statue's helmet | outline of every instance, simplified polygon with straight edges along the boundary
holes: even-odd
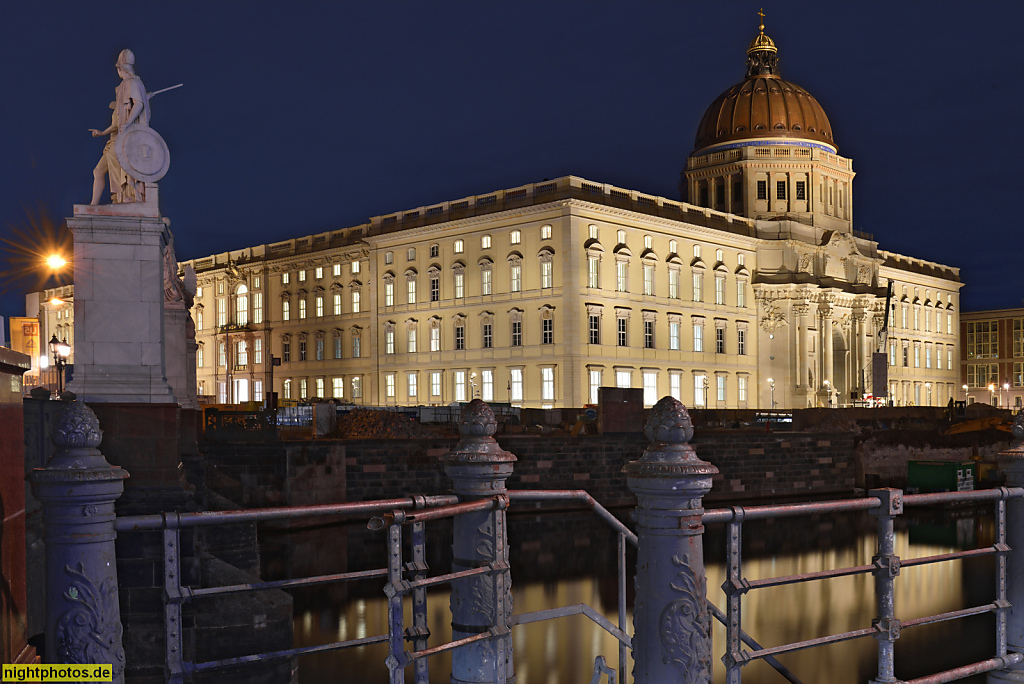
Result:
[[[129,49],[125,49],[120,52],[115,66],[133,74],[134,72],[135,57],[133,52]]]

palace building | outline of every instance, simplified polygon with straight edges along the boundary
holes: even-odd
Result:
[[[261,401],[272,387],[285,402],[329,398],[374,405],[448,404],[477,398],[527,407],[578,407],[597,402],[599,387],[642,388],[646,405],[669,393],[692,407],[729,408],[793,408],[849,404],[873,395],[900,405],[944,405],[958,390],[959,269],[884,251],[872,236],[853,230],[853,160],[840,154],[827,114],[810,92],[780,77],[777,48],[762,28],[747,50],[747,75],[708,106],[681,178],[683,202],[571,176],[378,216],[361,225],[191,260],[200,287],[192,313],[196,324],[198,392],[220,402]],[[889,285],[893,293],[884,348],[879,343]],[[873,364],[873,355],[881,352],[887,362]]]

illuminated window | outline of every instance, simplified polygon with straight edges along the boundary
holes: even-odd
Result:
[[[541,240],[551,239],[552,235],[552,227],[550,224],[546,224],[541,227]]]
[[[360,273],[360,261],[353,261],[351,264],[351,274],[355,275]]]
[[[481,249],[491,249],[491,235],[485,235],[481,237]]]
[[[600,257],[592,255],[588,255],[588,288],[600,289]]]
[[[407,395],[409,399],[414,399],[417,397],[418,389],[418,376],[416,372],[407,373]]]
[[[588,316],[589,328],[589,344],[600,344],[600,315],[592,314]]]
[[[628,346],[628,319],[624,317],[617,317],[617,346],[622,347]]]
[[[305,282],[307,274],[306,270],[299,270],[298,273],[298,281],[301,282]]]
[[[541,368],[541,387],[542,391],[541,395],[542,401],[553,401],[555,398],[554,373],[554,369],[549,367]]]
[[[521,243],[521,231],[517,229],[510,232],[510,244],[516,245]]]
[[[616,262],[616,290],[620,292],[628,292],[628,262],[620,260]]]
[[[599,391],[602,380],[601,378],[602,374],[601,370],[590,369],[588,374],[589,376],[589,403],[593,404],[597,404],[599,400]]]
[[[352,309],[352,313],[360,313],[360,301],[361,297],[359,291],[351,291]]]
[[[333,294],[333,314],[337,316],[342,314],[342,298],[341,293],[337,292]]]
[[[694,302],[703,302],[703,271],[694,271],[692,274],[692,293]]]
[[[588,228],[589,232],[589,238],[596,240],[599,238],[599,227],[595,224],[590,224]],[[591,403],[596,403],[595,401]]]
[[[409,276],[407,282],[407,303],[412,304],[416,302],[416,283],[415,276]]]
[[[323,278],[323,267],[316,267],[315,272],[315,278],[319,280]]]
[[[248,322],[248,288],[242,283],[236,290],[235,306],[236,304],[235,318],[234,322],[238,325],[246,325]]]
[[[385,264],[392,264],[394,259],[393,252],[389,251],[386,251],[384,257],[385,255]]]
[[[626,231],[621,229],[617,231],[617,243],[621,245],[626,245]]]
[[[439,371],[432,371],[430,374],[431,392],[431,396],[436,397],[441,397],[442,379],[442,373]]]
[[[315,298],[315,313],[316,317],[323,317],[324,313],[324,299],[322,295],[317,295]]]
[[[396,394],[396,379],[394,373],[385,373],[385,394],[386,398],[391,399],[395,398]]]
[[[693,352],[703,352],[703,331],[704,327],[702,319],[694,319],[693,324]]]
[[[725,276],[721,275],[717,275],[715,278],[715,290],[716,304],[720,305],[724,305],[725,301]]]
[[[305,297],[300,297],[299,302],[299,319],[306,319],[306,305],[307,303]]]
[[[460,239],[454,242],[454,253],[458,254],[464,252],[464,241]]]
[[[523,389],[523,374],[522,369],[515,368],[510,370],[510,401],[517,402],[517,401],[521,402],[524,396]]]
[[[644,264],[643,268],[644,286],[643,295],[654,296],[654,278],[655,266],[652,264]]]

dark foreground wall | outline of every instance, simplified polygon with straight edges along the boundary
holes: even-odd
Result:
[[[455,443],[455,439],[352,439],[251,444],[212,442],[203,445],[210,487],[242,506],[295,505],[388,498],[403,495],[447,492],[449,484],[440,461]],[[773,497],[840,494],[854,490],[855,452],[852,433],[792,433],[730,430],[701,432],[692,442],[699,456],[720,468],[708,500],[715,501]],[[562,436],[507,435],[498,437],[499,444],[519,457],[508,487],[520,489],[585,489],[606,506],[631,505],[635,503],[620,472],[623,465],[640,457],[648,441],[641,435],[593,436],[572,437]]]

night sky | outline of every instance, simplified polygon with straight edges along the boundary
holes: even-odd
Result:
[[[704,108],[745,74],[745,48],[757,32],[757,2],[510,2],[188,2],[102,3],[6,2],[0,9],[0,56],[4,64],[0,149],[0,237],[14,238],[41,212],[59,220],[90,197],[93,170],[104,144],[86,131],[107,126],[117,77],[113,62],[124,46],[135,51],[137,72],[150,92],[184,81],[185,87],[154,97],[152,124],[172,150],[170,171],[160,184],[162,211],[173,223],[179,260],[364,223],[369,217],[569,174],[672,198]],[[830,118],[839,153],[854,160],[854,226],[875,236],[881,248],[961,268],[963,310],[1023,306],[1024,252],[1020,246],[1024,93],[1018,56],[1024,3],[787,3],[765,4],[766,32],[778,45],[782,76],[815,94]],[[6,264],[0,316],[24,315],[24,292],[37,284],[30,279],[13,280]]]

